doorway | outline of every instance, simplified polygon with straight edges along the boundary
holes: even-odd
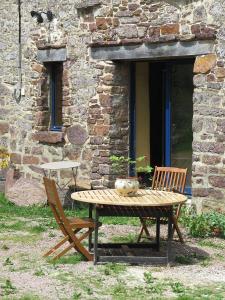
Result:
[[[152,166],[171,166],[183,168],[188,168],[188,173],[186,185],[186,192],[191,193],[192,146],[192,128],[193,106],[192,98],[193,96],[193,62],[192,58],[187,60],[166,61],[152,62],[133,62],[131,68],[131,88],[130,111],[130,156],[134,158],[145,154]]]

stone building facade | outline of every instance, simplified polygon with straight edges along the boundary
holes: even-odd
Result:
[[[163,1],[149,0],[108,0],[62,1],[42,0],[37,1],[11,0],[3,0],[0,5],[1,23],[0,57],[2,68],[0,75],[0,144],[7,147],[11,154],[11,161],[25,177],[41,178],[42,172],[38,166],[42,163],[66,159],[78,160],[82,163],[79,172],[79,180],[90,181],[96,187],[111,186],[113,179],[110,169],[109,156],[113,154],[129,154],[130,122],[129,106],[130,96],[130,65],[132,61],[144,60],[149,61],[171,57],[191,57],[195,59],[194,66],[193,121],[192,166],[192,196],[197,203],[224,209],[225,197],[225,95],[225,2],[220,0],[167,0]],[[51,117],[49,102],[49,73],[48,64],[59,60],[62,65],[62,131],[53,131],[49,129]],[[52,11],[54,17],[51,21],[43,17],[43,23],[38,23],[36,18],[31,16],[31,11],[42,12]],[[65,178],[70,175],[65,171],[57,175]]]

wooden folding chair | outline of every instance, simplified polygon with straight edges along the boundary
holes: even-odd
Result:
[[[186,183],[187,169],[178,168],[170,167],[157,167],[156,165],[154,172],[152,184],[152,189],[167,191],[173,192],[184,193],[185,183]],[[175,209],[173,219],[173,235],[174,233],[175,229],[177,233],[180,241],[182,244],[184,241],[181,232],[178,226],[178,220],[180,213],[181,209],[181,205],[178,205]],[[138,241],[139,243],[142,237],[145,232],[146,238],[150,238],[150,234],[148,229],[147,226],[147,221],[155,220],[155,218],[140,218],[140,219],[142,226],[140,233],[138,237]],[[160,219],[160,223],[166,223],[167,221],[168,220],[162,219]]]
[[[53,255],[53,261],[59,258],[69,251],[69,250],[73,248],[77,251],[85,256],[89,261],[93,260],[93,255],[82,245],[81,241],[87,237],[91,235],[95,227],[95,226],[99,226],[102,224],[95,224],[94,220],[90,218],[66,218],[57,190],[55,181],[46,177],[43,178],[47,195],[48,203],[51,208],[57,223],[63,234],[64,238],[60,241],[52,248],[44,254],[44,257],[48,256],[52,254]],[[66,243],[67,242],[70,244],[57,254],[56,255],[56,250]],[[86,231],[81,233],[78,238],[77,233],[83,229],[87,229]]]

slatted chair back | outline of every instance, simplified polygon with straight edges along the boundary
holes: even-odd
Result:
[[[68,220],[65,215],[57,190],[55,181],[46,177],[43,178],[47,196],[48,202],[51,209],[53,213],[57,223],[64,234],[64,235],[68,235],[73,234],[73,233]]]
[[[157,167],[156,165],[154,172],[152,183],[152,189],[174,192],[184,193],[185,183],[186,183],[187,169],[178,168],[172,167]],[[178,234],[179,238],[182,243],[184,242],[182,235],[177,223],[181,210],[181,204],[177,205],[179,206],[174,207],[173,228],[173,233],[175,229],[176,230]],[[142,226],[141,231],[138,237],[138,243],[141,239],[144,232],[148,238],[150,238],[150,234],[147,227],[146,220],[149,219],[153,219],[151,218],[141,218],[141,220]],[[164,218],[161,218],[160,222],[165,222]]]
[[[157,167],[156,165],[154,172],[152,184],[152,189],[169,191],[173,191],[181,193],[184,193],[185,183],[186,183],[187,169],[171,167]]]

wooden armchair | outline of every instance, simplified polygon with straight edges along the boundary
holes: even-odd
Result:
[[[84,255],[88,261],[93,260],[93,255],[82,245],[81,241],[87,237],[90,236],[96,226],[100,226],[100,223],[96,225],[93,219],[89,218],[67,218],[65,214],[56,188],[56,184],[54,180],[45,177],[43,178],[48,200],[48,203],[51,208],[57,223],[63,234],[64,238],[60,241],[52,248],[44,254],[44,257],[48,256],[53,254],[53,261],[59,258],[69,251],[70,249],[74,248],[78,252]],[[57,255],[55,251],[67,242],[70,244],[60,252]],[[81,233],[78,237],[77,235],[82,229],[86,229],[86,231]]]
[[[152,184],[152,189],[159,190],[168,191],[173,192],[184,193],[185,183],[186,183],[187,169],[178,168],[170,167],[157,167],[156,165],[154,172]],[[174,215],[173,218],[173,234],[176,229],[180,242],[183,243],[184,241],[181,232],[178,226],[178,219],[180,214],[181,206],[182,205],[178,205],[175,209]],[[150,234],[148,229],[147,226],[147,221],[156,220],[153,218],[140,218],[140,219],[142,226],[140,233],[138,237],[138,241],[139,243],[142,237],[145,232],[146,238],[150,238]],[[166,220],[161,218],[160,223],[164,223],[168,221]]]

